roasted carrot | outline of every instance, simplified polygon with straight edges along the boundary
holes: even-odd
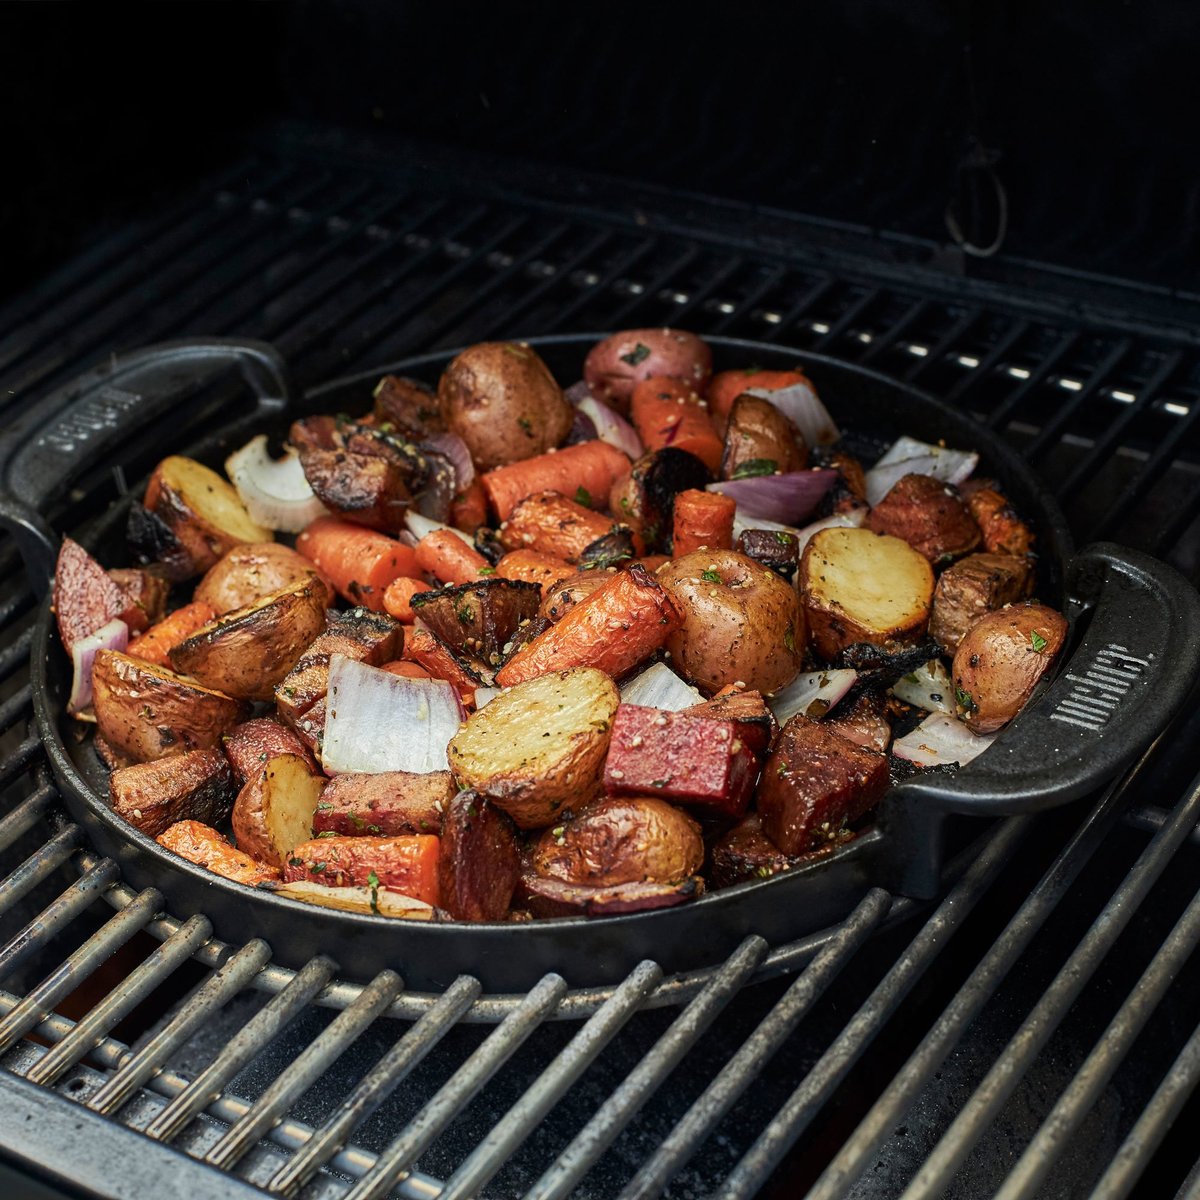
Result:
[[[615,481],[629,470],[630,460],[625,454],[599,439],[580,443],[494,469],[482,476],[482,483],[493,508],[500,520],[506,520],[518,502],[532,494],[551,491],[603,506]]]
[[[502,578],[537,583],[545,590],[576,572],[575,568],[563,560],[551,555],[532,550],[515,550],[503,556],[496,565],[496,576]]]
[[[404,624],[411,624],[415,619],[411,604],[412,595],[432,589],[430,585],[421,580],[405,577],[401,577],[390,583],[384,593],[383,602],[384,611]]]
[[[711,379],[707,392],[709,411],[716,426],[723,429],[733,404],[739,396],[752,389],[776,390],[802,383],[811,383],[801,370],[781,370],[737,369],[718,373]]]
[[[627,672],[665,643],[668,637],[682,624],[683,617],[674,600],[639,566],[612,575],[609,581],[567,612],[561,619],[522,648],[496,673],[496,686],[506,687],[555,671],[580,666],[595,667],[616,678]]]
[[[570,562],[577,562],[587,546],[609,533],[613,527],[612,519],[597,513],[557,492],[547,491],[525,497],[513,509],[499,530],[499,539],[505,550],[531,549]]]
[[[475,689],[483,685],[461,668],[447,648],[429,630],[418,626],[406,641],[404,654],[405,658],[423,668],[431,678],[445,680],[453,685],[465,702],[473,703]]]
[[[216,613],[212,607],[202,601],[194,601],[176,610],[130,643],[126,651],[129,656],[153,663],[169,670],[174,670],[168,654],[169,650],[215,619]]]
[[[363,526],[329,517],[322,517],[311,523],[297,538],[296,550],[314,563],[333,585],[338,593],[352,603],[380,612],[384,610],[383,598],[388,585],[401,576],[414,577],[420,574],[414,551],[400,542]]]
[[[492,570],[487,560],[458,534],[449,529],[438,529],[428,534],[419,541],[415,553],[417,566],[422,570],[434,576],[445,585],[457,585],[476,581],[482,577],[491,574]]]
[[[397,660],[383,665],[380,669],[401,677],[412,678],[433,678],[427,670],[415,662],[407,660]]]
[[[704,404],[692,389],[680,381],[668,377],[658,376],[640,382],[634,389],[631,400],[631,417],[647,451],[671,447],[691,453],[702,461],[709,470],[715,473],[720,465],[724,444],[715,429]]]
[[[691,488],[678,494],[675,499],[673,515],[673,554],[676,558],[701,548],[716,549],[731,549],[733,544],[733,525],[737,502],[722,494]]]
[[[440,901],[439,879],[440,839],[432,835],[381,837],[355,835],[316,839],[299,843],[288,856],[284,871],[285,881],[307,880],[332,886],[375,886],[398,892],[436,906]]]
[[[479,477],[476,475],[469,487],[455,496],[452,505],[450,522],[454,527],[472,533],[481,525],[486,524],[488,513],[487,496]]]

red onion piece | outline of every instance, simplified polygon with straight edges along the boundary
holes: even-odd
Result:
[[[956,764],[963,766],[970,762],[992,744],[996,735],[978,735],[969,730],[965,724],[954,717],[939,713],[933,713],[911,732],[893,744],[892,752],[897,757],[912,762],[921,767]]]
[[[832,469],[816,469],[719,482],[708,485],[708,490],[726,495],[736,500],[739,516],[744,520],[762,519],[787,525],[807,517],[833,485],[838,473]]]
[[[87,637],[76,640],[72,648],[73,676],[72,689],[68,704],[68,710],[72,715],[77,714],[90,705],[93,699],[92,678],[93,663],[97,652],[102,649],[125,651],[129,640],[129,629],[122,620],[115,618]]]
[[[678,711],[704,702],[704,697],[694,688],[663,663],[655,663],[632,679],[621,688],[621,703],[661,709],[665,711]]]
[[[591,418],[579,410],[575,408],[572,426],[567,438],[566,444],[570,445],[598,439],[595,425]]]
[[[564,398],[572,405],[577,407],[580,401],[584,399],[592,396],[590,388],[586,381],[580,380],[564,390]]]
[[[799,675],[793,682],[770,698],[768,702],[781,726],[791,717],[799,713],[818,719],[835,706],[848,692],[858,677],[858,671],[846,668]]]
[[[809,446],[833,444],[839,440],[841,435],[836,424],[810,384],[798,383],[787,387],[777,389],[757,388],[748,389],[749,394],[769,400],[794,423]]]
[[[933,659],[917,670],[902,677],[891,689],[894,695],[901,700],[930,712],[938,712],[953,716],[955,712],[953,701],[954,687],[944,664],[939,659]]]
[[[335,654],[331,659],[322,763],[327,773],[378,773],[394,771],[425,773],[448,769],[447,747],[465,716],[459,695],[449,681],[433,679],[410,679]]]
[[[461,492],[466,490],[475,479],[475,467],[468,447],[461,437],[453,433],[442,433],[427,438],[421,444],[421,448],[440,455],[449,461],[454,469],[456,491]]]
[[[252,520],[263,527],[282,532],[295,533],[302,530],[315,519],[327,514],[327,510],[314,493],[303,472],[298,453],[290,447],[282,459],[272,459],[268,452],[266,435],[258,435],[226,459],[225,468]]]
[[[979,456],[976,452],[956,450],[922,442],[904,435],[892,445],[865,476],[868,503],[874,507],[900,479],[909,474],[929,475],[945,483],[957,485],[969,478],[978,464]]]
[[[596,431],[596,437],[624,453],[632,460],[640,458],[644,452],[642,441],[632,425],[612,409],[589,395],[577,402],[577,411],[592,421]]]

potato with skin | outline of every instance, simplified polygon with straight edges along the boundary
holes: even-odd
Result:
[[[177,821],[188,819],[214,825],[224,820],[229,812],[234,796],[234,778],[225,757],[219,750],[207,749],[194,751],[153,762],[136,764],[114,771],[110,779],[110,799],[113,813],[155,838]]]
[[[439,382],[438,397],[448,428],[466,442],[479,473],[544,453],[564,442],[573,422],[574,413],[546,364],[530,346],[515,343],[489,342],[468,347],[449,364]]]
[[[376,530],[393,533],[402,528],[413,497],[407,483],[408,473],[384,457],[339,449],[329,450],[312,448],[300,451],[300,459],[305,476],[317,497],[333,515]]]
[[[273,532],[253,522],[233,486],[210,468],[184,456],[170,456],[158,464],[150,479],[143,501],[144,508],[161,522],[176,540],[181,556],[188,562],[192,576],[207,571],[223,555],[238,544],[268,542],[273,540]]]
[[[307,748],[294,731],[271,717],[256,717],[239,725],[222,738],[222,748],[232,768],[239,788],[251,778],[260,775],[269,759],[282,754],[294,754],[306,759],[315,768],[309,757]]]
[[[752,465],[755,469],[761,464],[774,464],[765,470],[758,470],[757,474],[797,472],[804,469],[808,461],[808,450],[803,438],[790,419],[766,398],[747,394],[736,399],[729,415],[720,475],[723,480],[737,479]]]
[[[657,376],[666,376],[677,379],[702,392],[712,375],[712,355],[710,347],[693,333],[669,328],[646,328],[618,332],[602,340],[590,350],[584,363],[583,376],[593,396],[627,414],[632,391],[638,382]]]
[[[96,656],[93,667],[94,709],[100,733],[111,748],[142,763],[198,749],[218,748],[222,736],[247,716],[247,706],[239,700],[186,679],[170,671],[116,651],[102,650]]]
[[[458,783],[485,796],[524,829],[542,828],[553,823],[564,806],[582,804],[598,793],[613,722],[621,697],[610,676],[595,668],[581,667],[542,675],[509,688],[469,717],[448,745],[450,767]]]
[[[794,588],[767,567],[733,550],[699,550],[665,564],[656,575],[657,582],[670,594],[684,613],[683,625],[666,641],[674,669],[710,694],[738,681],[748,689],[770,694],[789,684],[799,671],[806,642],[806,623]]]
[[[981,540],[981,530],[954,488],[928,475],[910,474],[901,478],[869,513],[865,527],[875,532],[899,537],[936,565],[961,557],[977,548]]]
[[[195,589],[193,600],[205,602],[218,614],[247,607],[259,600],[292,584],[308,578],[319,578],[325,587],[326,607],[332,607],[336,600],[335,592],[311,561],[305,558],[289,547],[279,543],[268,542],[236,546],[225,554],[205,575]]]
[[[952,673],[958,714],[975,733],[986,734],[1000,729],[1018,714],[1040,679],[1046,674],[1064,645],[1068,631],[1067,620],[1055,610],[1039,603],[1011,605],[984,615],[968,628],[954,656]]]
[[[164,830],[156,839],[160,845],[187,860],[227,879],[253,887],[261,883],[280,880],[281,872],[276,868],[260,862],[244,852],[235,848],[214,828],[197,820],[181,820]]]
[[[239,848],[256,859],[282,868],[292,848],[311,838],[314,816],[326,778],[314,770],[307,759],[298,755],[282,754],[269,759],[261,772],[250,778],[238,794],[232,808],[232,828]]]
[[[827,663],[846,647],[863,642],[885,647],[910,644],[919,640],[927,628],[934,589],[934,577],[930,561],[901,539],[860,528],[832,528],[819,531],[809,541],[803,553],[797,582],[814,652]]]
[[[704,846],[699,824],[676,806],[654,796],[607,797],[591,805],[573,820],[546,830],[533,848],[532,866],[540,877],[568,883],[604,887],[633,882],[674,883],[696,874],[704,860]]]

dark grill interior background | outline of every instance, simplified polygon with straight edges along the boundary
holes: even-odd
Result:
[[[6,268],[0,324],[0,416],[4,420],[112,353],[187,334],[241,335],[273,341],[305,384],[484,338],[663,324],[823,351],[916,383],[1003,432],[1056,488],[1079,542],[1112,538],[1163,556],[1195,579],[1200,551],[1199,181],[1192,131],[1179,132],[1194,73],[1195,22],[1186,4],[1114,9],[879,4],[777,17],[701,6],[684,16],[626,4],[552,15],[536,6],[296,5],[149,5],[118,21],[96,6],[6,6],[0,60],[9,181],[0,198]],[[1033,1147],[1046,1175],[1012,1177],[1003,1196],[1194,1196],[1197,973],[1195,744],[1200,724],[1189,711],[1113,789],[1044,819],[999,823],[941,904],[919,908],[873,892],[801,976],[746,981],[809,963],[808,948],[747,945],[743,957],[632,1000],[599,1040],[584,1019],[605,999],[572,993],[477,999],[466,982],[449,1014],[405,993],[355,1041],[331,1021],[357,995],[319,963],[297,979],[242,950],[224,993],[206,983],[224,950],[199,947],[206,931],[154,895],[133,898],[60,810],[31,721],[27,660],[34,599],[7,542],[0,591],[0,1050],[0,1158],[79,1193],[142,1196],[170,1185],[198,1196],[256,1195],[341,1107],[394,1045],[410,1056],[382,1107],[344,1132],[349,1147],[304,1185],[303,1197],[382,1195],[410,1167],[400,1194],[510,1196],[733,1195],[895,1197],[996,1194],[1052,1111],[1059,1133]],[[242,398],[222,391],[138,437],[83,478],[53,519],[75,534],[162,455],[236,414]],[[971,242],[990,243],[999,219],[993,174],[1007,195],[1007,239],[994,257],[965,255],[946,230],[947,205]],[[976,1111],[970,1096],[1005,1054],[1014,1088]],[[512,1141],[483,1141],[529,1087],[547,1103],[520,1116]],[[327,1060],[315,1085],[280,1076],[317,1037]],[[265,1117],[235,1154],[226,1131],[249,1110]],[[256,1013],[282,1017],[278,1038],[254,1023],[246,1056],[235,1038]],[[173,958],[137,968],[166,935]],[[934,1148],[959,1115],[949,1163]],[[1039,1033],[1005,1049],[1032,1013]],[[411,1048],[443,1016],[426,1055]],[[132,981],[140,1002],[112,1007]]]

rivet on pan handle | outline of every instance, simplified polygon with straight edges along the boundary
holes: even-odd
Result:
[[[188,394],[213,381],[222,373],[236,367],[255,395],[259,412],[281,412],[291,407],[294,391],[286,361],[269,343],[237,339],[205,338],[168,341],[111,359],[30,407],[0,438],[0,522],[17,540],[34,591],[41,597],[49,589],[60,540],[42,515],[47,504],[64,494],[79,474],[131,435],[139,426],[164,414]]]
[[[1011,723],[984,754],[954,776],[920,775],[892,789],[880,818],[888,835],[887,886],[911,896],[929,898],[938,893],[943,819],[950,813],[997,816],[1045,810],[1090,793],[1117,775],[1159,734],[1184,703],[1195,682],[1200,661],[1200,594],[1172,567],[1138,551],[1108,543],[1096,543],[1072,558],[1067,575],[1068,605],[1074,624],[1091,615],[1076,648],[1048,688]]]

